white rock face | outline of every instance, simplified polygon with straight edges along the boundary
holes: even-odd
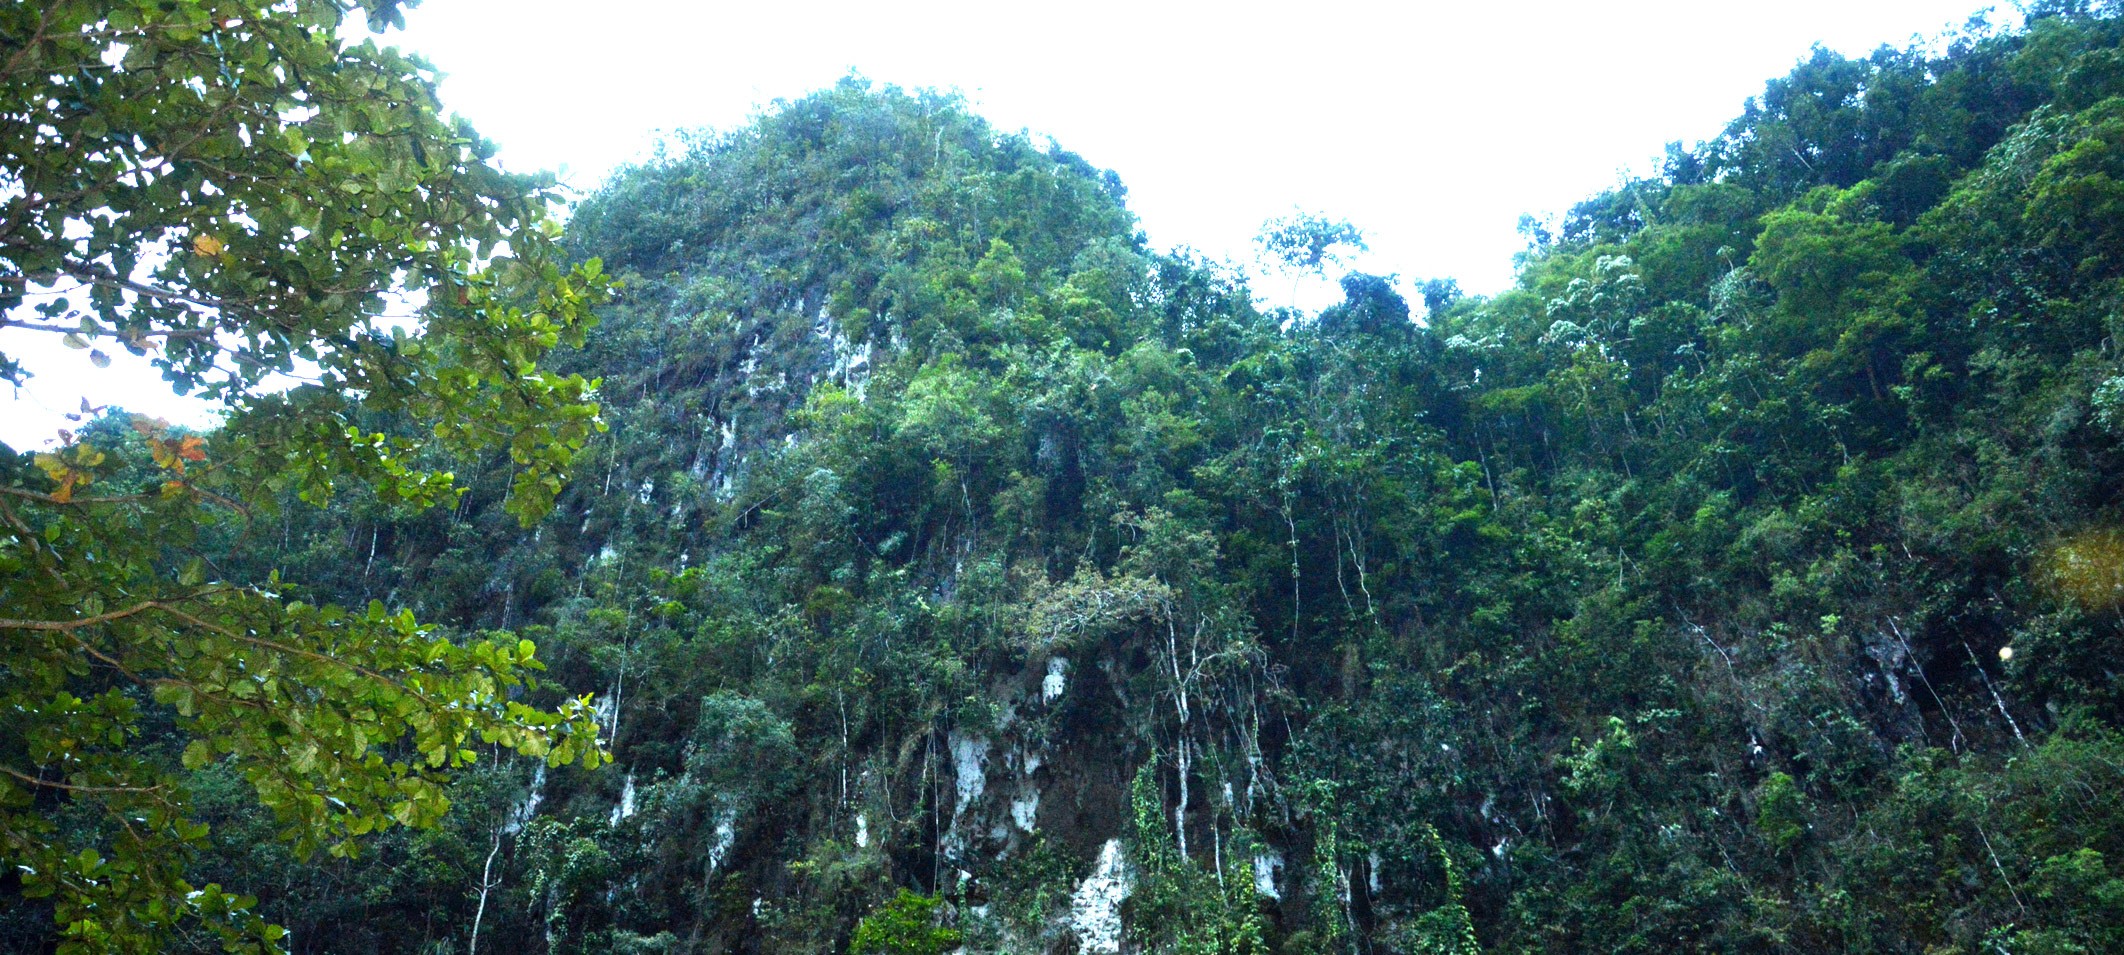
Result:
[[[616,694],[597,694],[597,701],[590,705],[590,714],[597,718],[597,725],[608,744],[620,726],[620,696]]]
[[[623,820],[632,816],[636,811],[637,794],[634,775],[630,772],[625,777],[621,796],[610,817],[610,824],[616,826]]]
[[[1050,659],[1047,664],[1046,673],[1042,681],[1042,703],[1051,703],[1062,696],[1066,689],[1068,662],[1066,658],[1057,656]]]
[[[1257,855],[1252,862],[1257,893],[1272,900],[1281,900],[1278,878],[1285,863],[1281,853],[1271,849],[1265,854]]]
[[[816,317],[814,331],[825,343],[830,357],[830,366],[827,371],[828,379],[842,385],[859,401],[863,399],[870,375],[871,347],[868,343],[858,347],[841,333],[837,324],[823,307]]]
[[[749,395],[757,396],[757,388],[751,382],[759,368],[759,354],[760,336],[755,335],[747,348],[745,357],[738,366],[738,375],[741,380],[747,382]]]
[[[534,817],[538,807],[544,798],[542,790],[545,777],[545,766],[541,764],[536,767],[530,788],[525,798],[511,815],[503,830],[509,834],[515,834]]]
[[[735,809],[725,807],[718,809],[715,817],[714,840],[709,847],[707,871],[713,874],[719,867],[735,841]]]
[[[1012,819],[1020,830],[1029,833],[1036,832],[1035,822],[1041,794],[1035,789],[1027,787],[1022,789],[1019,797],[1013,800],[1010,807]]]
[[[947,858],[957,858],[966,846],[966,837],[961,828],[962,821],[986,789],[986,765],[991,747],[987,739],[977,736],[963,736],[954,732],[948,736],[948,746],[952,756],[954,789],[956,797],[950,823],[940,843],[940,848]]]
[[[986,783],[985,770],[990,744],[984,737],[952,735],[949,742],[953,757],[955,790],[957,798],[954,808],[954,816],[964,813],[984,792]]]
[[[1118,838],[1104,844],[1093,873],[1078,887],[1073,896],[1068,924],[1080,941],[1080,951],[1086,955],[1117,955],[1121,950],[1122,929],[1121,907],[1133,889],[1133,881]]]

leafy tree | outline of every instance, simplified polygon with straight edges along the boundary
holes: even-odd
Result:
[[[583,700],[545,711],[520,698],[538,665],[532,644],[501,633],[459,641],[375,602],[354,611],[304,601],[276,574],[236,580],[221,563],[289,493],[319,505],[348,483],[398,507],[455,501],[459,491],[433,455],[504,449],[518,467],[507,508],[526,522],[547,511],[575,452],[599,425],[589,380],[544,373],[536,363],[556,343],[580,340],[599,281],[595,262],[565,270],[552,249],[548,181],[505,174],[487,162],[493,148],[438,109],[432,69],[372,42],[341,43],[342,19],[359,14],[375,30],[400,22],[399,0],[205,0],[80,3],[55,0],[0,9],[0,324],[57,337],[104,365],[109,347],[147,356],[180,391],[222,401],[231,418],[214,434],[188,434],[142,416],[105,418],[54,453],[0,458],[0,709],[0,854],[21,896],[49,900],[64,951],[154,951],[181,921],[199,919],[231,947],[270,947],[281,936],[233,892],[185,881],[187,853],[205,838],[181,771],[221,763],[242,776],[297,850],[353,854],[358,836],[391,824],[432,825],[447,806],[441,782],[488,743],[559,763],[603,761],[595,723]],[[302,382],[288,391],[266,387],[276,373]],[[0,356],[0,374],[20,380],[22,368]]]
[[[902,888],[897,894],[859,922],[851,939],[849,951],[852,955],[938,955],[956,949],[964,938],[960,931],[936,926],[935,910],[941,901],[936,897],[919,895]]]
[[[1361,230],[1345,220],[1333,220],[1316,213],[1297,212],[1290,216],[1270,220],[1264,224],[1256,240],[1265,259],[1281,267],[1304,272],[1317,272],[1332,264],[1341,264],[1351,251],[1362,252],[1368,249]]]
[[[1300,279],[1325,277],[1329,268],[1347,266],[1352,255],[1369,250],[1361,230],[1346,220],[1330,219],[1321,214],[1299,211],[1289,216],[1271,219],[1264,223],[1254,240],[1262,263],[1291,277],[1293,294]]]
[[[1352,333],[1385,336],[1404,334],[1412,330],[1409,308],[1405,300],[1393,289],[1390,278],[1359,273],[1349,273],[1340,282],[1346,302],[1323,311],[1317,321],[1322,332],[1331,336]]]

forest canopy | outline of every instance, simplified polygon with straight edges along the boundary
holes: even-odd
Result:
[[[77,926],[112,911],[167,950],[654,952],[2100,952],[2124,949],[2124,495],[2124,231],[2124,24],[2106,4],[2043,3],[2018,27],[1852,58],[1817,49],[1711,138],[1533,228],[1512,289],[1480,297],[1445,280],[1339,272],[1356,227],[1310,214],[1269,224],[1263,251],[1338,279],[1345,301],[1313,314],[1261,306],[1238,269],[1147,245],[1116,174],[981,120],[957,97],[846,80],[726,131],[694,133],[609,179],[545,242],[538,183],[487,177],[476,143],[430,154],[419,197],[465,181],[506,195],[447,242],[381,241],[449,316],[412,335],[371,330],[369,303],[304,324],[322,363],[374,354],[406,388],[237,389],[230,426],[200,436],[106,415],[51,459],[11,456],[0,537],[12,712],[64,698],[122,731],[109,747],[16,719],[5,732],[8,862],[31,846],[73,869],[15,868],[0,903],[5,946],[109,945]],[[299,724],[347,727],[370,800],[303,816],[303,740],[255,734],[223,749],[184,690],[130,676],[261,687],[253,668],[301,666],[278,683]],[[436,731],[402,715],[389,737],[336,721],[410,686],[411,662],[331,682],[352,652],[435,654],[447,692],[496,705]],[[102,341],[206,319],[148,311],[133,293],[33,319]],[[182,795],[146,884],[96,868],[130,837],[126,808]],[[175,233],[161,280],[209,295],[233,266],[197,247],[198,227]],[[221,672],[146,671],[111,647],[222,646]],[[481,428],[490,401],[523,409],[533,449]],[[421,71],[377,50],[353,58],[397,65],[415,114],[433,108]],[[487,730],[544,761],[492,760],[469,735]],[[489,336],[522,343],[524,364],[484,364]],[[415,784],[427,799],[403,818],[378,793]],[[504,692],[535,648],[549,684]],[[225,884],[187,914],[160,891]],[[325,459],[263,453],[339,435]],[[258,646],[287,632],[325,660]],[[36,788],[158,786],[153,796]],[[349,474],[328,502],[308,476]]]

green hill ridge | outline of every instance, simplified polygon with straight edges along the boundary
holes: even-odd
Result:
[[[1231,267],[1148,247],[1116,177],[1059,148],[991,128],[957,98],[846,81],[621,171],[573,210],[562,242],[614,278],[598,327],[547,364],[595,380],[608,431],[590,440],[552,514],[528,530],[507,513],[507,455],[455,465],[473,489],[456,507],[416,512],[368,497],[287,515],[226,545],[227,573],[294,580],[322,600],[397,606],[465,632],[505,629],[537,642],[550,684],[594,693],[615,764],[593,771],[482,762],[458,776],[439,828],[384,832],[362,858],[294,860],[217,767],[190,776],[215,827],[196,880],[244,886],[300,952],[464,951],[477,917],[481,950],[541,952],[2088,952],[2124,951],[2124,162],[2124,19],[2080,9],[2032,13],[2027,27],[1850,59],[1817,49],[1715,137],[1548,223],[1533,222],[1514,288],[1489,298],[1391,276],[1338,275],[1346,301],[1315,315],[1262,307]],[[0,911],[0,938],[39,938],[50,917],[20,899]]]

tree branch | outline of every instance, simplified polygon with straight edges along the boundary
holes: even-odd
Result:
[[[12,766],[0,766],[0,771],[31,785],[37,785],[46,789],[66,789],[66,792],[158,792],[162,785],[90,785],[72,785],[72,783],[58,783],[49,779],[38,779]]]
[[[79,628],[129,617],[163,606],[161,601],[149,600],[143,601],[125,609],[69,621],[29,620],[0,618],[0,629],[69,632]]]
[[[145,793],[158,791],[162,789],[161,785],[143,787],[131,786],[98,786],[78,785],[36,778],[9,767],[0,766],[0,772],[36,787],[59,789],[71,792],[104,793]]]
[[[133,281],[94,264],[67,259],[60,265],[60,271],[84,282],[128,291],[153,298],[219,311],[226,309],[254,311],[240,304],[204,298],[149,284]]]
[[[347,669],[366,677],[400,688],[424,703],[433,706],[436,702],[416,686],[371,668],[324,653],[237,631],[211,623],[174,607],[157,605],[159,609],[193,626],[213,632],[242,643]]]
[[[96,504],[131,504],[144,503],[157,499],[157,495],[145,495],[103,496],[98,497],[76,496],[63,500],[53,495],[14,487],[0,486],[0,495],[12,496],[47,504],[65,506]],[[250,516],[249,509],[239,502],[219,494],[205,490],[190,482],[181,482],[185,490],[211,501],[221,504],[246,517]],[[27,533],[31,533],[25,528],[21,528]]]
[[[129,331],[116,331],[101,329],[87,333],[77,326],[43,324],[15,319],[0,319],[0,326],[47,333],[98,336],[111,336],[127,342],[153,338],[177,338],[212,339],[216,330],[212,328],[178,328]],[[10,277],[0,277],[0,283],[15,284]]]

